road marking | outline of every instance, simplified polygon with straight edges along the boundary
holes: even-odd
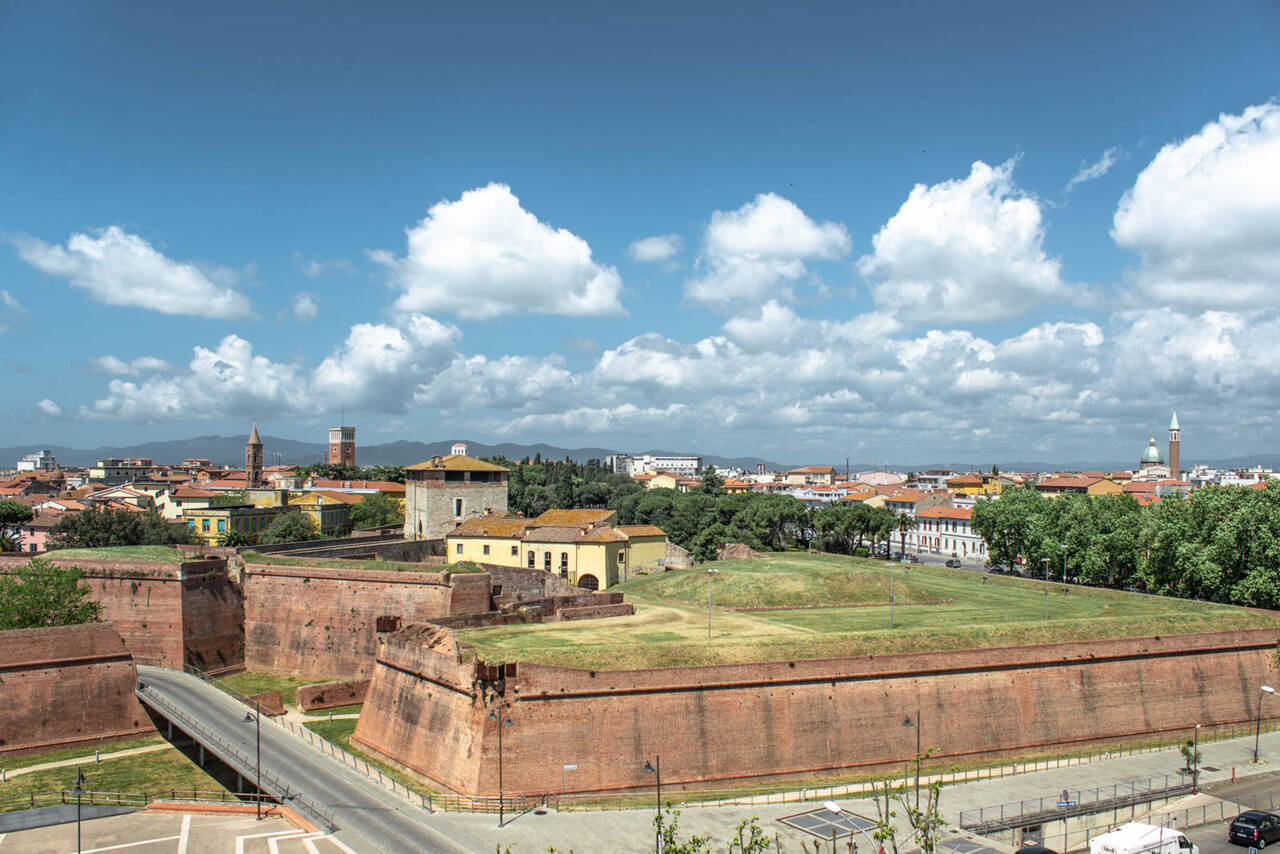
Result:
[[[111,851],[153,844],[161,842],[178,840],[180,836],[175,835],[166,837],[132,842],[91,849],[83,849],[82,854],[96,854],[99,852]]]
[[[189,840],[191,818],[191,814],[184,814],[179,836],[177,854],[186,854]]]
[[[2,845],[6,836],[6,834],[0,833],[0,845]]]
[[[255,834],[237,836],[235,842],[235,854],[244,854],[245,840],[257,838],[271,837],[273,838],[268,840],[268,845],[271,851],[279,851],[274,838],[292,838],[297,836],[304,835],[304,831],[294,828],[282,831],[274,831]]]
[[[329,836],[322,837],[327,841],[331,842],[347,854],[357,854],[357,852],[330,834]]]
[[[284,831],[276,835],[268,837],[267,841],[269,854],[279,854],[279,841],[284,840],[290,840],[305,837],[312,834],[306,834],[302,831],[298,830]]]

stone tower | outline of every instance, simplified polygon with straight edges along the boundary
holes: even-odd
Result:
[[[1180,429],[1178,420],[1175,412],[1172,417],[1169,427],[1169,450],[1168,454],[1170,473],[1170,477],[1176,480],[1180,479],[1180,461],[1179,457],[1180,447]]]
[[[477,459],[462,455],[451,455],[406,467],[406,493],[404,537],[411,540],[441,540],[460,523],[492,513],[505,514],[508,507],[508,469]]]
[[[356,428],[347,426],[329,427],[329,442],[325,462],[332,465],[355,466],[355,438]]]
[[[252,489],[261,487],[263,483],[263,446],[255,423],[254,422],[249,439],[246,444],[245,457],[246,488]]]

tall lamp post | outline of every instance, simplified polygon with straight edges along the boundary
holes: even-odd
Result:
[[[920,767],[921,763],[921,741],[920,710],[917,709],[914,723],[909,716],[904,718],[903,727],[914,727],[916,732],[917,739],[916,752],[915,796],[916,804],[916,810],[919,810]]]
[[[645,766],[641,769],[643,773],[654,773],[656,777],[657,799],[657,821],[655,824],[655,853],[662,854],[662,835],[658,823],[661,819],[661,786],[660,763],[660,755],[655,755],[655,761],[652,765],[646,758]]]
[[[76,794],[77,800],[77,854],[82,850],[81,837],[81,810],[82,796],[86,779],[82,772],[80,766],[77,766],[77,775],[74,781],[72,791]]]
[[[1275,689],[1263,684],[1260,688],[1260,694],[1258,703],[1257,720],[1255,735],[1255,747],[1253,753],[1253,762],[1257,763],[1259,759],[1260,726],[1262,711],[1262,694],[1269,694],[1274,695],[1277,693]]]
[[[1068,547],[1064,542],[1060,547],[1062,551],[1063,563],[1062,562],[1063,570],[1063,580],[1064,586],[1067,582],[1067,557]]]
[[[255,713],[246,712],[245,721],[254,720],[255,724],[256,766],[256,779],[255,783],[257,790],[256,800],[257,808],[257,820],[261,819],[262,790],[261,785],[261,756],[260,727],[261,708],[260,701],[255,700]]]
[[[1043,566],[1044,582],[1044,618],[1047,622],[1049,618],[1049,603],[1048,599],[1049,589],[1049,557],[1040,558]]]
[[[499,796],[499,806],[500,816],[499,827],[503,827],[505,822],[504,805],[503,770],[503,749],[502,744],[504,727],[513,726],[513,722],[508,715],[498,727],[498,746]],[[494,710],[490,710],[487,720],[496,722],[500,719]]]
[[[1198,749],[1198,737],[1201,724],[1197,723],[1194,730],[1194,741],[1192,758],[1194,762],[1193,771],[1193,795],[1198,791],[1198,777],[1199,763],[1200,759]]]
[[[711,640],[712,592],[712,581],[713,577],[719,570],[715,568],[709,567],[706,570],[708,582],[708,604],[707,627],[707,639]]]

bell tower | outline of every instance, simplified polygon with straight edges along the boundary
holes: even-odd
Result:
[[[1169,457],[1170,477],[1176,480],[1180,479],[1180,461],[1179,457],[1180,445],[1180,426],[1175,412],[1172,417],[1169,427]]]
[[[246,488],[252,489],[261,487],[263,480],[263,447],[255,422],[245,449],[245,472]]]

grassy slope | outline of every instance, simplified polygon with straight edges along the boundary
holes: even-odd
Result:
[[[305,726],[327,741],[358,757],[372,767],[379,769],[410,789],[424,795],[434,794],[435,790],[417,780],[411,778],[400,769],[394,767],[370,755],[351,743],[351,737],[358,721],[354,719],[342,719],[344,720],[307,722]]]
[[[214,792],[225,791],[224,787],[175,748],[162,752],[150,753],[108,760],[95,764],[91,760],[82,767],[87,780],[86,789],[98,792],[143,793],[167,793],[171,790]],[[24,795],[71,788],[77,771],[74,767],[60,767],[17,776],[0,785],[0,801]]]
[[[0,766],[10,771],[46,763],[79,758],[84,759],[86,764],[93,764],[94,747],[87,748],[82,746],[0,759]],[[158,735],[143,738],[104,743],[96,747],[102,755],[130,749],[160,744],[164,740]]]
[[[293,704],[296,690],[302,686],[335,680],[321,679],[300,676],[246,671],[218,679],[220,683],[248,696],[260,693],[273,691],[278,693],[286,704]]]
[[[968,648],[1244,628],[1280,626],[1280,617],[1227,606],[1089,588],[1050,585],[1050,620],[1044,621],[1044,583],[927,566],[894,567],[894,626],[890,629],[888,601],[889,564],[823,555],[786,555],[763,560],[722,562],[713,583],[713,602],[747,607],[857,603],[852,606],[747,612],[716,609],[712,617],[712,639],[707,639],[706,572],[695,570],[654,575],[617,586],[637,608],[635,616],[577,623],[501,627],[461,631],[457,638],[490,662],[521,660],[597,669],[613,669],[833,657],[912,651]],[[936,604],[902,604],[904,600]]]
[[[160,563],[179,563],[186,559],[176,548],[158,545],[141,545],[139,546],[124,546],[104,547],[88,549],[82,548],[56,550],[48,553],[49,557],[72,559],[123,560]]]

